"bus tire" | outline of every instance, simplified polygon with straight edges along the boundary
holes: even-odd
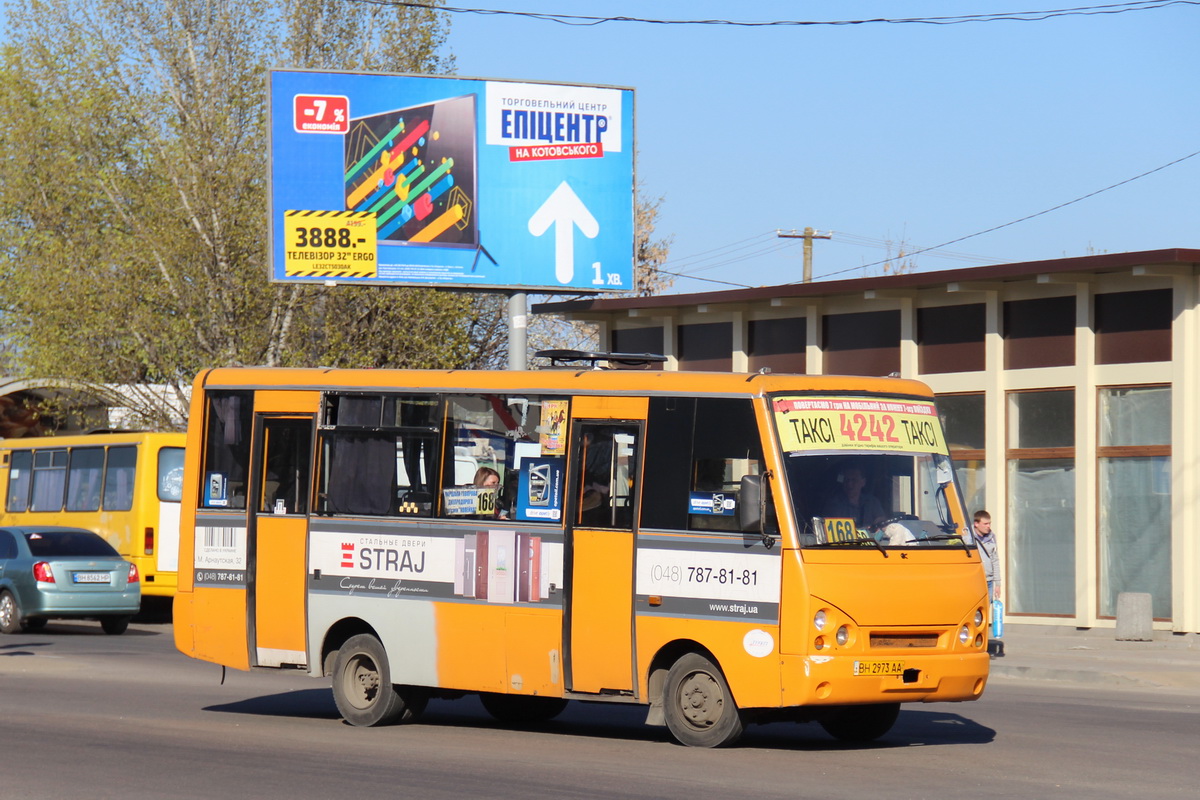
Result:
[[[667,727],[676,740],[685,746],[714,748],[733,744],[743,732],[742,718],[723,674],[708,658],[696,653],[688,653],[679,658],[669,670],[664,685],[663,708]]]
[[[495,719],[506,724],[519,725],[532,725],[548,721],[559,715],[566,708],[568,700],[562,698],[522,695],[514,695],[495,693],[480,693],[480,699],[485,710]]]
[[[415,718],[423,705],[415,693],[406,701],[405,693],[392,684],[389,666],[385,650],[377,638],[369,634],[358,634],[348,639],[337,652],[332,674],[332,688],[336,706],[344,719],[351,725],[365,727],[386,725]]]
[[[100,618],[101,627],[104,633],[110,635],[121,635],[127,630],[130,623],[130,617],[126,616],[110,616]]]
[[[841,741],[855,743],[869,743],[885,735],[892,728],[898,717],[900,705],[897,703],[849,706],[830,713],[820,719],[819,723],[828,734]]]
[[[0,632],[7,634],[14,634],[22,632],[24,628],[22,624],[20,607],[15,597],[11,592],[5,590],[0,593]]]

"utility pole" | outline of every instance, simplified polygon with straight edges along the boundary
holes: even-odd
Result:
[[[814,239],[831,239],[833,233],[817,234],[812,227],[806,227],[802,233],[798,233],[794,228],[789,234],[777,229],[777,237],[795,239],[800,238],[804,239],[803,254],[803,283],[808,283],[812,281],[812,267],[813,255],[812,244]]]

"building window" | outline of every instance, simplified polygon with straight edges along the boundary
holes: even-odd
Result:
[[[747,330],[747,344],[748,366],[750,372],[758,372],[765,368],[773,372],[804,374],[807,370],[806,361],[807,329],[805,318],[749,320]]]
[[[1171,619],[1171,389],[1167,386],[1104,388],[1099,389],[1099,443],[1098,454],[1100,537],[1099,615],[1109,617],[1116,615],[1117,596],[1122,592],[1143,592],[1151,594],[1153,614],[1158,619]]]
[[[937,403],[943,428],[954,463],[960,491],[969,514],[986,507],[985,396],[981,393],[938,396]]]
[[[1012,392],[1008,399],[1008,470],[1009,504],[1006,563],[1003,575],[1010,611],[1014,613],[1073,616],[1075,612],[1075,494],[1074,390]]]
[[[1005,341],[1005,369],[1065,366],[1074,365],[1075,296],[1004,302],[1003,307],[1003,334]]]
[[[982,304],[963,305],[922,308],[917,310],[918,346],[918,370],[923,374],[981,371],[985,369],[985,320],[986,306]]]
[[[722,371],[730,371],[732,367],[732,324],[727,322],[678,325],[679,359],[679,369]]]
[[[823,348],[826,373],[835,374],[884,376],[900,370],[900,311],[885,311],[827,315],[823,317]]]
[[[1096,363],[1101,364],[1133,363],[1171,360],[1172,293],[1170,289],[1100,294],[1095,299]]]
[[[615,329],[610,332],[610,352],[623,353],[649,353],[659,355],[664,354],[664,332],[662,327],[646,327],[642,328]],[[663,366],[657,362],[645,368],[661,370]]]

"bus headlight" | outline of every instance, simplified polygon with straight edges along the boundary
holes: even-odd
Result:
[[[974,626],[978,627],[982,626],[984,618],[983,610],[978,607],[974,615]]]
[[[814,616],[814,625],[817,630],[822,631],[825,629],[827,622],[826,612],[823,610],[818,610]]]
[[[849,630],[847,626],[843,625],[838,628],[836,635],[837,645],[842,646],[846,645],[849,639]]]
[[[958,638],[963,645],[967,644],[971,638],[971,633],[969,627],[964,624],[960,629]]]

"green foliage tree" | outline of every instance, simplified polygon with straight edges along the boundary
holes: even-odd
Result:
[[[187,409],[183,401],[194,373],[208,365],[291,365],[447,367],[470,365],[475,299],[443,292],[270,284],[263,231],[266,217],[266,72],[272,66],[438,73],[453,67],[442,54],[449,24],[437,10],[322,0],[8,0],[6,39],[0,54],[0,204],[0,347],[10,368],[31,376],[65,378],[83,384],[159,383],[170,387],[167,396],[136,409],[150,424]]]

